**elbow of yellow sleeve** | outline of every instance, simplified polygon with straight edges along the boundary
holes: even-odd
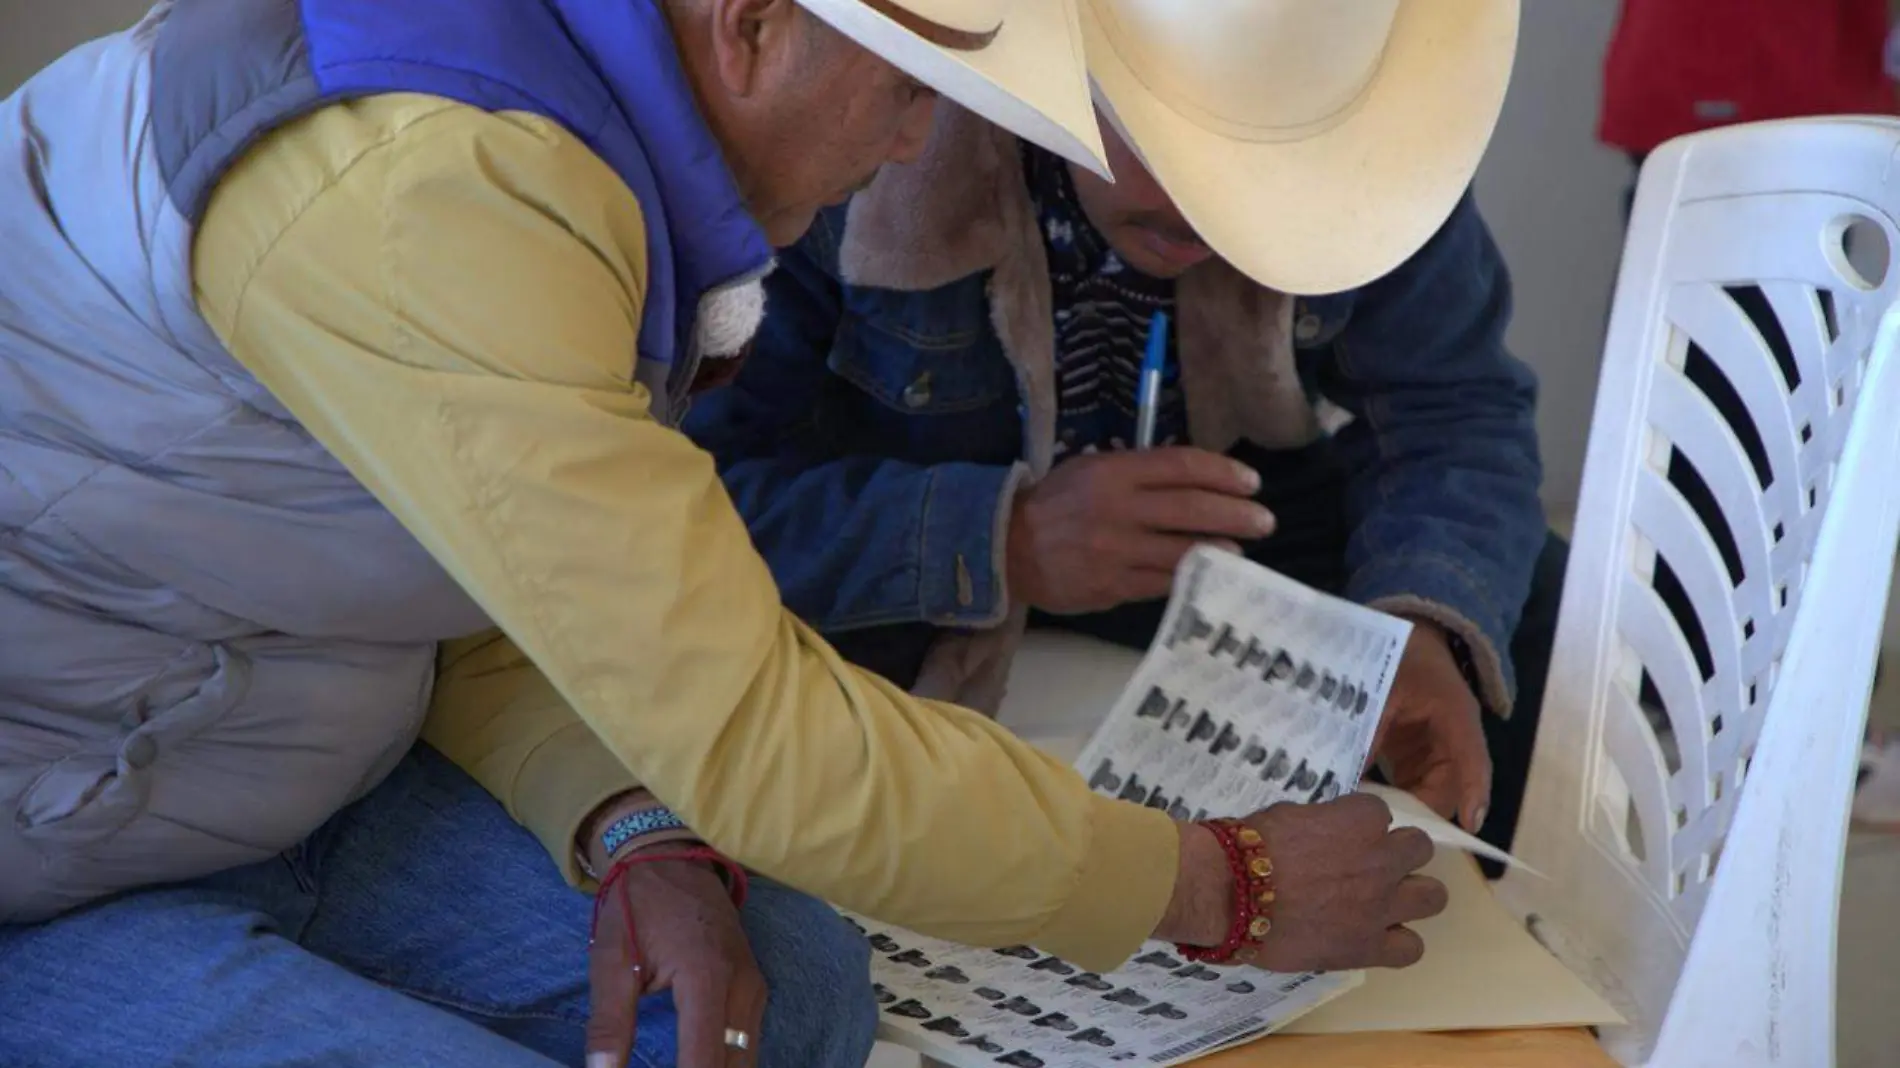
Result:
[[[1131,958],[1160,922],[1172,897],[1179,861],[1179,835],[1172,820],[1159,811],[1094,795],[1089,846],[1073,892],[1033,940],[1036,946],[1098,973],[1113,970]]]

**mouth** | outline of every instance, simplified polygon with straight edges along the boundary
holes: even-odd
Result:
[[[1200,264],[1213,256],[1212,250],[1197,239],[1184,240],[1168,236],[1153,230],[1143,229],[1140,233],[1140,242],[1144,249],[1157,259],[1171,267],[1182,270]]]

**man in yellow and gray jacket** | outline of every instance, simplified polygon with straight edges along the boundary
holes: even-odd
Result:
[[[0,1061],[10,1065],[601,1065],[640,1064],[861,1064],[874,1020],[862,944],[819,902],[761,879],[742,909],[708,866],[678,861],[632,867],[592,953],[593,1026],[588,1029],[587,902],[558,879],[691,838],[784,885],[935,934],[992,944],[1028,942],[1106,969],[1152,934],[1213,945],[1228,931],[1228,870],[1211,834],[1108,798],[974,713],[918,700],[851,668],[788,614],[706,456],[672,428],[694,386],[722,376],[760,321],[759,278],[819,210],[922,148],[935,90],[1084,163],[1100,155],[1066,0],[170,0],[134,29],[70,53],[0,105],[0,804]],[[1420,950],[1400,925],[1437,907],[1415,835],[1386,835],[1383,814],[1358,804],[1304,818],[1262,816],[1283,875],[1282,925],[1260,963],[1283,968],[1406,963]]]

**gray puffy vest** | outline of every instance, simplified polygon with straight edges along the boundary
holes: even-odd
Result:
[[[0,386],[0,814],[0,923],[39,919],[128,886],[193,877],[281,852],[381,779],[413,741],[431,693],[435,640],[484,627],[486,618],[385,510],[228,356],[195,311],[189,267],[190,228],[173,207],[146,138],[151,45],[158,17],[132,32],[93,43],[43,72],[0,108]]]
[[[311,0],[177,0],[129,31],[86,45],[45,70],[0,106],[0,817],[0,923],[39,920],[116,890],[191,877],[269,857],[295,843],[380,780],[413,742],[429,700],[437,641],[485,628],[485,615],[388,513],[226,353],[195,309],[189,268],[194,215],[222,171],[255,135],[323,103],[326,94],[299,38],[321,5],[331,18],[403,19],[407,7]],[[478,35],[501,55],[485,84],[506,90],[511,48],[552,70],[583,70],[558,0],[471,0],[456,16],[548,25],[542,39],[516,44],[522,33]],[[668,387],[691,368],[642,359],[659,413],[673,414]],[[767,258],[740,211],[726,230],[738,259]],[[567,78],[581,92],[605,98],[608,88]],[[615,164],[638,191],[638,163]],[[640,77],[658,77],[647,57],[634,54]]]

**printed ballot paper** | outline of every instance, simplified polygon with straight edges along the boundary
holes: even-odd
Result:
[[[1157,638],[1074,762],[1094,790],[1190,819],[1246,814],[1280,802],[1321,802],[1356,789],[1411,626],[1406,622],[1313,590],[1231,554],[1199,549],[1183,562]],[[1278,1030],[1317,1010],[1332,1018],[1321,1030],[1424,1028],[1464,1008],[1446,1004],[1429,985],[1389,980],[1418,969],[1372,975],[1364,1013],[1351,1008],[1368,976],[1360,973],[1286,975],[1189,963],[1164,944],[1152,943],[1121,969],[1099,976],[1025,946],[993,950],[959,946],[853,916],[870,940],[884,1036],[958,1068],[1072,1068],[1126,1064],[1166,1068]],[[1492,900],[1462,849],[1516,863],[1432,814],[1408,795],[1386,790],[1397,823],[1419,826],[1444,847],[1434,866],[1450,873],[1455,905],[1437,923],[1443,935],[1421,924],[1431,962],[1445,941],[1481,931],[1489,948],[1477,966],[1503,968],[1506,982],[1536,981],[1545,995],[1522,1011],[1496,1016],[1495,991],[1483,982],[1450,980],[1463,966],[1444,964],[1434,980],[1497,1017],[1448,1026],[1497,1027],[1616,1021],[1617,1017],[1528,938]]]

